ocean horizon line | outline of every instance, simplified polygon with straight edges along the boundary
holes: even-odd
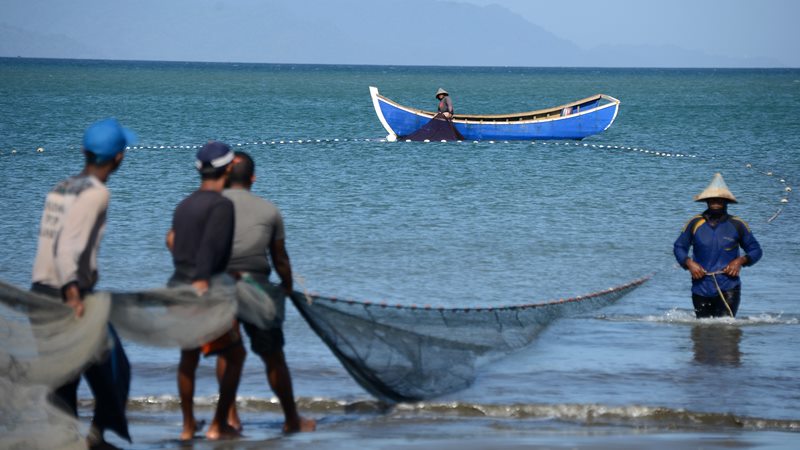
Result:
[[[325,67],[372,68],[434,69],[439,70],[448,69],[521,69],[566,70],[633,70],[656,71],[683,71],[690,70],[713,71],[742,72],[775,71],[791,71],[800,70],[800,66],[750,67],[676,66],[564,66],[552,65],[530,66],[508,65],[438,65],[343,63],[278,62],[232,61],[173,60],[167,59],[119,59],[85,58],[45,57],[14,56],[0,55],[0,61],[63,61],[97,63],[146,63],[184,65],[196,64],[201,65],[217,65],[221,66],[242,65],[250,66]]]

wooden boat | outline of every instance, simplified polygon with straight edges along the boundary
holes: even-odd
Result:
[[[552,108],[519,113],[495,115],[477,115],[455,114],[452,121],[455,128],[466,140],[514,140],[581,139],[601,132],[609,128],[617,116],[620,100],[607,95],[599,94]],[[393,141],[413,133],[432,119],[437,113],[401,105],[379,94],[378,88],[370,86],[370,92],[374,108],[381,123],[389,134],[386,140]]]

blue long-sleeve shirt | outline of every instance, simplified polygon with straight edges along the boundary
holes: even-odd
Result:
[[[747,257],[747,261],[744,266],[754,265],[762,256],[762,249],[746,223],[736,216],[723,215],[712,227],[707,211],[701,215],[693,217],[686,225],[674,244],[674,254],[677,261],[682,267],[687,268],[686,261],[689,256],[689,248],[692,247],[692,259],[699,264],[709,273],[720,271],[726,267],[731,261],[739,257],[739,247],[743,249]],[[697,280],[692,279],[692,293],[708,297],[714,297],[718,295],[714,281],[710,275]],[[740,277],[730,277],[724,274],[717,274],[716,279],[721,290],[725,291],[733,289],[741,284]]]

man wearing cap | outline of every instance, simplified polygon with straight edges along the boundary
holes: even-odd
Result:
[[[445,118],[450,119],[452,118],[454,111],[452,102],[447,91],[440,87],[437,92],[435,97],[439,100],[438,108],[438,112],[443,114]]]
[[[197,153],[196,167],[201,175],[201,187],[179,203],[174,212],[172,226],[167,235],[167,245],[172,254],[175,270],[169,282],[170,286],[191,284],[200,296],[207,292],[212,276],[224,274],[231,254],[234,228],[234,204],[222,194],[234,155],[228,146],[220,142],[212,141],[203,146]],[[219,398],[214,418],[206,434],[209,439],[233,438],[240,436],[238,417],[229,417],[229,412],[235,412],[234,404],[240,377],[246,354],[239,333],[238,323],[234,322],[232,329],[219,338],[197,349],[182,350],[178,371],[178,383],[183,419],[183,429],[179,439],[190,440],[199,428],[193,413],[193,400],[196,372],[201,351],[205,356],[218,355],[217,363],[219,383]]]
[[[260,356],[267,368],[267,380],[280,402],[285,416],[283,430],[287,432],[310,431],[315,430],[315,421],[301,417],[298,413],[293,393],[292,381],[283,350],[284,340],[282,325],[284,319],[285,297],[278,292],[271,292],[269,280],[271,270],[268,253],[281,283],[283,294],[291,295],[293,287],[292,272],[289,258],[285,245],[284,223],[280,212],[274,204],[251,193],[250,190],[255,179],[255,163],[247,153],[236,151],[227,187],[222,194],[234,202],[235,214],[235,230],[232,254],[227,270],[243,283],[255,285],[261,301],[268,302],[275,314],[261,326],[243,320],[244,329],[250,337],[252,351]]]
[[[125,148],[135,142],[135,135],[118,123],[116,119],[110,118],[92,124],[84,133],[82,150],[85,156],[85,164],[82,172],[59,183],[47,194],[40,226],[37,251],[33,267],[31,291],[59,299],[74,309],[76,316],[82,317],[84,312],[83,298],[93,290],[98,278],[97,255],[104,232],[110,194],[105,184],[122,163]],[[105,430],[110,429],[130,441],[125,413],[130,377],[129,365],[121,343],[110,323],[107,330],[114,346],[103,359],[89,366],[83,373],[90,385],[95,398],[94,415],[87,442],[90,447],[106,446],[103,436]],[[54,396],[55,403],[77,417],[77,393],[80,377],[56,389]]]
[[[728,215],[727,204],[738,202],[728,188],[721,175],[717,172],[706,189],[695,197],[695,201],[705,201],[708,208],[701,214],[689,220],[674,244],[674,254],[677,261],[682,267],[690,272],[692,279],[692,300],[697,318],[716,317],[735,317],[740,301],[741,288],[740,273],[742,267],[754,265],[761,257],[762,251],[760,245],[745,222],[736,216]],[[739,254],[740,246],[744,251],[744,256]],[[693,247],[692,256],[689,255],[689,247]]]

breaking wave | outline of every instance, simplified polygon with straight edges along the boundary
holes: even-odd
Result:
[[[777,325],[796,325],[800,324],[800,316],[794,314],[772,313],[764,313],[756,315],[746,316],[741,316],[734,319],[726,317],[697,319],[695,316],[694,311],[676,308],[668,311],[660,315],[598,315],[597,319],[615,322],[645,322],[700,325],[733,325],[741,327],[746,326]]]
[[[426,418],[457,419],[488,419],[506,421],[551,421],[583,426],[618,426],[639,429],[654,429],[707,431],[728,428],[755,431],[769,431],[800,432],[800,419],[781,419],[745,416],[732,413],[704,412],[655,406],[635,405],[569,404],[487,404],[460,402],[425,402],[390,405],[375,400],[347,401],[315,397],[297,399],[299,409],[315,416],[366,415],[381,415],[393,420]],[[174,396],[140,397],[130,399],[128,407],[129,411],[148,412],[166,411],[178,413],[180,405],[178,398]],[[281,408],[277,398],[239,397],[236,402],[241,412],[281,414]],[[212,410],[216,403],[216,396],[195,398],[196,410]]]

